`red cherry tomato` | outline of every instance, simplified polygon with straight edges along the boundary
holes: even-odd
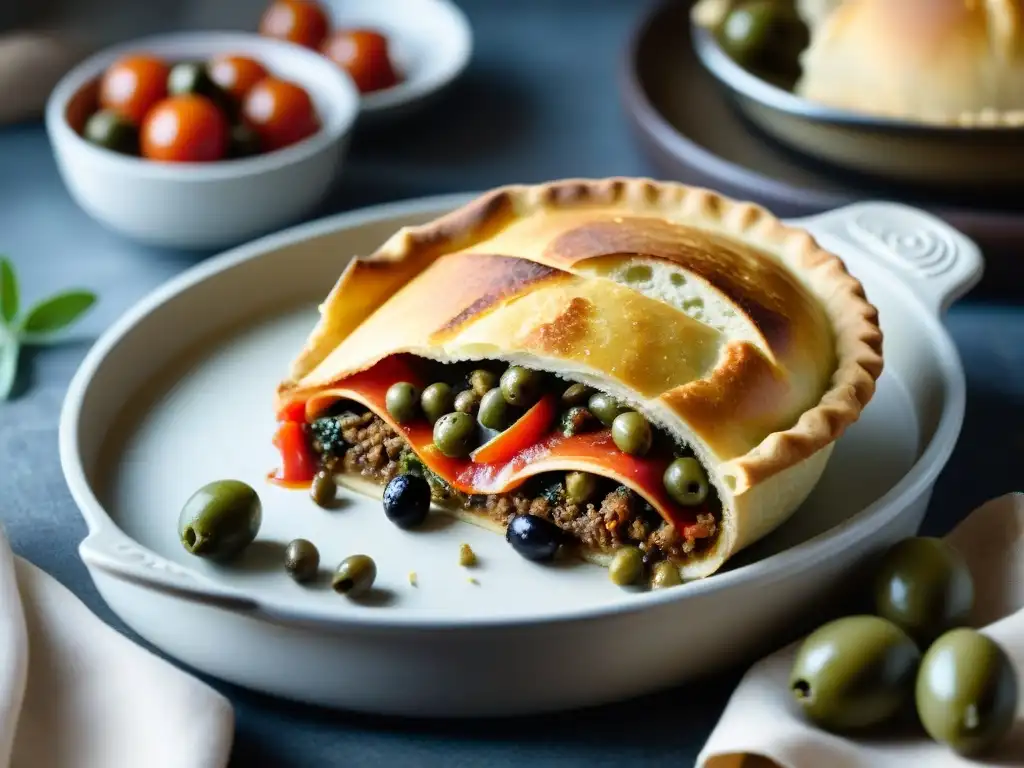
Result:
[[[326,40],[322,47],[323,54],[348,72],[362,94],[391,87],[399,82],[399,77],[394,68],[390,58],[387,38],[378,32],[366,29],[339,30]]]
[[[281,456],[282,466],[276,478],[289,483],[301,483],[311,481],[317,470],[316,458],[310,446],[302,423],[294,421],[285,421],[280,424],[272,442],[278,449]]]
[[[268,76],[268,72],[261,63],[251,58],[240,55],[223,55],[211,59],[207,67],[210,78],[222,89],[240,102],[255,84]]]
[[[550,395],[545,395],[510,427],[471,453],[470,457],[473,462],[484,464],[506,462],[526,448],[535,444],[548,433],[557,413],[554,398]]]
[[[266,77],[250,89],[243,103],[242,113],[247,121],[260,137],[264,151],[272,151],[295,143],[315,133],[320,126],[311,98],[302,87],[292,82]]]
[[[227,119],[214,103],[205,97],[189,94],[170,97],[160,102],[147,113],[141,129],[141,155],[148,159],[167,162],[206,162],[220,160],[226,155],[229,139],[229,127]]]
[[[102,75],[99,88],[99,104],[101,108],[115,110],[132,123],[139,125],[150,108],[167,95],[168,65],[157,57],[140,54],[126,56],[113,63]]]
[[[259,33],[265,36],[286,40],[310,48],[318,48],[328,33],[329,23],[326,13],[319,3],[312,0],[278,0],[267,8],[259,24]]]

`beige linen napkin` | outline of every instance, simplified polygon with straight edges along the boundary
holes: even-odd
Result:
[[[132,642],[99,620],[69,590],[29,563],[14,556],[0,530],[0,768],[223,768],[227,763],[234,733],[234,716],[229,702],[213,689]]]
[[[698,768],[760,768],[765,765],[786,768],[950,768],[973,766],[1024,766],[1024,699],[1013,731],[998,751],[979,760],[967,760],[927,739],[923,731],[907,730],[884,738],[851,740],[819,730],[804,721],[792,702],[788,688],[788,677],[799,643],[794,643],[755,664],[742,679],[717,726],[698,759]],[[946,538],[965,556],[974,578],[977,604],[971,622],[1003,646],[1020,674],[1024,667],[1024,493],[1002,496],[979,507]]]

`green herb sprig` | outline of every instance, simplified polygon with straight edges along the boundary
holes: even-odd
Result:
[[[84,290],[72,290],[56,294],[37,302],[24,315],[19,315],[20,302],[18,281],[11,261],[5,257],[0,257],[0,401],[8,399],[14,386],[21,347],[31,345],[47,345],[57,341],[60,333],[74,323],[93,306],[97,299],[94,293]]]

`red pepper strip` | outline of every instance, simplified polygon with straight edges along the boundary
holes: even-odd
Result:
[[[295,421],[284,421],[279,426],[273,440],[281,455],[282,465],[275,479],[290,483],[300,483],[312,481],[317,468],[316,458],[310,446],[302,423]]]
[[[284,405],[277,414],[277,421],[305,422],[306,418],[306,402],[303,400],[294,400]]]
[[[479,464],[491,464],[508,462],[518,453],[537,443],[548,433],[557,414],[554,397],[546,394],[511,426],[470,454],[470,459]]]

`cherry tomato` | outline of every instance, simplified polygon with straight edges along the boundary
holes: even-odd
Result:
[[[116,111],[132,123],[139,125],[150,108],[167,95],[168,65],[157,57],[146,55],[129,55],[118,60],[105,71],[101,78],[99,90],[99,107]]]
[[[229,137],[229,125],[226,118],[213,102],[203,96],[185,94],[167,98],[152,108],[146,116],[141,129],[141,142],[142,156],[152,160],[171,162],[204,162],[220,160],[226,155]]]
[[[240,102],[254,85],[269,75],[261,63],[249,57],[238,55],[224,55],[213,58],[208,65],[209,75],[213,82]]]
[[[260,137],[264,151],[272,151],[300,141],[318,130],[319,122],[309,95],[302,87],[292,82],[271,78],[265,78],[250,89],[243,103],[243,115]]]
[[[389,53],[387,38],[375,31],[366,29],[339,30],[326,40],[322,47],[322,51],[328,58],[348,72],[362,94],[391,87],[399,82],[399,78],[392,64]]]
[[[319,3],[312,0],[278,0],[267,8],[260,22],[259,31],[261,35],[286,40],[310,48],[318,48],[328,33],[329,23],[326,13]]]

